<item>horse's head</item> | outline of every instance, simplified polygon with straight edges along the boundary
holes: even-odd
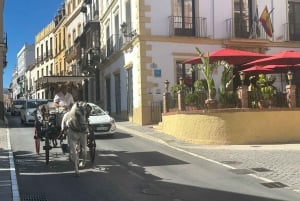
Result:
[[[77,121],[77,125],[78,129],[76,129],[82,132],[87,131],[88,131],[88,120],[91,109],[91,107],[88,103],[84,102],[77,102],[72,106],[71,111],[75,113],[75,118]]]

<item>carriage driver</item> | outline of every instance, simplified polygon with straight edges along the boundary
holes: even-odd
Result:
[[[54,102],[57,107],[61,107],[72,108],[70,107],[74,104],[74,100],[72,95],[68,90],[70,86],[70,84],[68,83],[64,85],[62,85],[60,86],[59,91],[54,97]]]

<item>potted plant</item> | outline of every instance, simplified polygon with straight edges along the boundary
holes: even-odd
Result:
[[[218,87],[219,96],[219,100],[223,108],[224,107],[234,107],[237,103],[237,94],[235,91],[231,90],[230,91],[230,86],[235,76],[235,75],[232,74],[232,70],[233,66],[228,64],[227,62],[225,63],[224,64],[224,69],[222,73],[221,80],[221,84],[219,88]]]
[[[203,74],[205,78],[207,86],[208,93],[208,97],[205,101],[206,106],[209,108],[215,108],[217,105],[217,100],[215,99],[216,93],[216,91],[213,76],[213,72],[217,69],[220,64],[216,63],[216,62],[211,64],[209,58],[209,56],[205,56],[199,49],[200,48],[196,48],[198,54],[201,60],[202,64],[197,65],[197,67]]]
[[[267,76],[264,74],[259,74],[258,79],[256,83],[258,90],[259,98],[258,105],[260,108],[271,107],[273,101],[274,101],[277,91],[276,87],[272,86],[275,81],[275,77],[271,76]]]

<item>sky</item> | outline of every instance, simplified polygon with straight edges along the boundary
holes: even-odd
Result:
[[[10,82],[11,84],[13,70],[15,69],[17,61],[17,54],[25,44],[34,44],[35,36],[38,33],[52,21],[54,17],[64,0],[4,0],[4,13],[3,17],[4,21],[4,33],[7,33],[7,40],[8,50],[6,55],[8,63],[4,70],[3,81],[3,88],[9,88]]]

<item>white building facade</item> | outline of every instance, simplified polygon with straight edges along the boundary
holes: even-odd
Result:
[[[25,43],[24,45],[17,54],[17,61],[15,73],[16,73],[17,80],[17,84],[15,89],[12,90],[14,90],[13,94],[15,94],[15,98],[27,98],[28,96],[28,84],[26,76],[26,72],[31,66],[35,64],[35,48],[34,44],[27,44]]]
[[[191,85],[191,79],[204,79],[199,75],[193,75],[190,70],[191,66],[180,64],[183,60],[196,55],[196,47],[205,52],[211,52],[226,47],[270,54],[289,49],[300,50],[300,41],[289,37],[299,34],[299,30],[291,30],[292,23],[297,24],[295,20],[291,22],[289,6],[299,6],[299,1],[257,0],[250,1],[240,0],[175,0],[165,1],[145,0],[141,1],[135,0],[115,0],[113,1],[100,1],[101,44],[103,57],[101,65],[104,81],[104,107],[117,116],[124,117],[135,123],[144,124],[150,124],[157,120],[153,119],[154,104],[162,100],[165,90],[163,81],[168,80],[171,86],[179,82],[179,78],[183,77],[185,84]],[[270,12],[270,17],[273,24],[273,33],[272,37],[267,36],[260,23],[255,26],[255,19],[259,18],[265,6]],[[254,33],[254,27],[257,27],[257,32]],[[217,77],[221,72],[215,72]],[[125,28],[122,33],[121,27]]]

